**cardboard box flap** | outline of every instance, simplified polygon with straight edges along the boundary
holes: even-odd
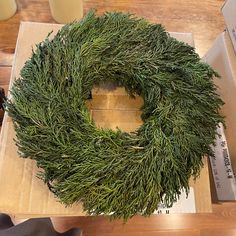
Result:
[[[211,49],[206,53],[205,59],[219,74],[223,78],[219,79],[215,79],[215,83],[218,87],[218,92],[221,97],[226,104],[222,107],[222,112],[225,117],[226,126],[225,133],[234,170],[235,173],[236,169],[236,124],[236,102],[235,104],[236,98],[236,56],[234,53],[233,47],[229,37],[228,32],[223,32],[215,41]]]
[[[231,40],[234,48],[235,54],[236,52],[236,1],[234,0],[226,0],[222,8],[222,12],[224,17],[227,28],[230,35]]]

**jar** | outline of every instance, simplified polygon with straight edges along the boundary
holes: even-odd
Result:
[[[49,0],[49,2],[51,13],[54,19],[59,23],[68,23],[72,22],[76,20],[80,20],[83,16],[83,0]]]
[[[11,17],[16,13],[17,7],[15,0],[0,0],[0,20],[5,20]]]

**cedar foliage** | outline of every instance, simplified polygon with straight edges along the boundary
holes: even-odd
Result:
[[[64,26],[52,40],[48,38],[37,46],[31,57],[25,64],[21,72],[20,78],[15,81],[11,90],[12,98],[5,105],[14,122],[17,137],[16,141],[21,157],[34,159],[41,170],[40,176],[62,203],[69,205],[80,202],[88,213],[93,215],[108,214],[116,218],[128,219],[136,214],[149,215],[153,213],[161,202],[170,207],[179,197],[181,190],[189,191],[189,177],[197,177],[203,164],[202,157],[211,154],[210,145],[214,143],[217,124],[224,120],[218,111],[223,103],[216,93],[216,88],[212,80],[213,76],[218,76],[210,66],[202,62],[192,47],[171,37],[160,24],[152,24],[143,19],[137,18],[130,14],[118,13],[107,13],[99,17],[91,10],[80,22],[75,22]],[[144,100],[142,112],[143,125],[132,134],[116,130],[97,128],[84,104],[93,86],[110,80],[123,86],[131,97],[137,95],[142,96]]]

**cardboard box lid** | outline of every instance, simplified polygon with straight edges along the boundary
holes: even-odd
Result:
[[[221,97],[226,104],[222,107],[222,112],[225,117],[226,126],[225,133],[228,144],[230,154],[234,171],[236,171],[236,57],[228,32],[224,32],[218,36],[218,37],[215,41],[212,47],[207,53],[204,57],[208,64],[209,64],[218,72],[222,79],[216,79],[215,83],[218,87],[218,92]]]
[[[224,17],[227,28],[230,35],[231,40],[233,44],[235,53],[236,53],[236,1],[234,0],[227,0],[224,4],[222,8],[222,12]]]
[[[2,127],[0,153],[0,211],[13,214],[19,217],[65,216],[72,216],[85,215],[80,204],[67,208],[58,202],[58,201],[48,189],[44,183],[36,177],[37,169],[34,161],[27,159],[18,158],[17,149],[13,140],[15,137],[15,133],[11,119],[5,114]],[[104,94],[104,91],[94,91],[94,95],[106,97],[108,106],[104,109],[97,107],[102,103],[90,104],[92,110],[92,114],[97,124],[101,126],[115,127],[118,126],[122,129],[129,131],[139,126],[141,121],[139,111],[135,108],[135,104],[140,104],[140,100],[135,100],[133,104],[127,101],[121,105],[119,101],[121,96],[125,99],[129,99],[122,89],[112,94]],[[14,79],[19,77],[19,73],[25,62],[31,56],[32,48],[35,44],[44,40],[49,32],[53,30],[52,37],[63,25],[26,22],[22,22],[20,28],[17,42],[14,65],[12,71],[10,88]],[[201,172],[201,176],[196,182],[191,184],[194,188],[196,207],[197,212],[212,212],[209,183],[208,167],[205,159],[205,166]],[[193,45],[193,38],[191,33],[171,33],[172,36],[187,43]],[[110,111],[114,104],[124,110],[124,104],[128,104],[125,109],[129,116],[130,121],[120,119],[118,120],[114,117],[124,117],[118,109]],[[108,115],[104,110],[108,110],[113,113]],[[130,108],[134,105],[133,109]]]

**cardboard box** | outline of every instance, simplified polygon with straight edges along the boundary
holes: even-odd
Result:
[[[236,54],[236,1],[234,0],[227,0],[223,6],[222,8],[222,12],[224,17],[227,28],[230,35],[231,40],[234,47],[234,49]]]
[[[232,170],[236,171],[236,57],[228,32],[226,31],[219,35],[215,41],[211,49],[207,53],[204,58],[208,64],[209,64],[218,72],[222,79],[215,79],[215,83],[218,87],[218,93],[221,97],[225,104],[222,108],[222,112],[225,117],[226,129],[224,130],[222,126],[217,130],[221,136],[217,138],[216,143],[217,144],[215,148],[216,155],[214,160],[211,159],[212,168],[217,192],[218,200],[236,200],[236,186],[235,177]],[[224,137],[225,134],[226,140]]]
[[[222,112],[225,117],[226,126],[225,133],[228,144],[233,166],[236,172],[236,55],[234,54],[234,50],[228,34],[227,32],[222,32],[215,41],[212,47],[206,54],[204,58],[208,64],[209,64],[218,72],[222,79],[216,79],[215,83],[218,87],[218,92],[221,97],[225,103],[222,109]]]
[[[13,140],[15,137],[15,133],[11,119],[5,114],[2,128],[0,152],[0,211],[16,215],[18,217],[33,217],[56,216],[73,216],[86,215],[79,204],[75,206],[67,208],[60,204],[42,181],[35,177],[37,169],[34,161],[27,159],[18,158],[17,149]],[[115,128],[117,126],[123,130],[130,131],[138,127],[141,123],[139,107],[142,103],[140,97],[134,100],[129,98],[123,89],[117,89],[109,92],[101,88],[93,90],[93,100],[88,103],[93,117],[98,126]],[[14,65],[13,67],[10,86],[11,87],[14,78],[18,78],[20,71],[23,66],[25,61],[31,56],[32,48],[37,43],[44,40],[48,33],[53,30],[54,35],[63,25],[23,22],[20,27],[17,43]],[[193,186],[195,198],[196,212],[212,212],[209,183],[208,167],[205,159],[205,167],[202,169],[201,176],[194,184],[193,180],[190,185]],[[171,35],[181,40],[193,45],[193,38],[191,33],[171,33]]]

